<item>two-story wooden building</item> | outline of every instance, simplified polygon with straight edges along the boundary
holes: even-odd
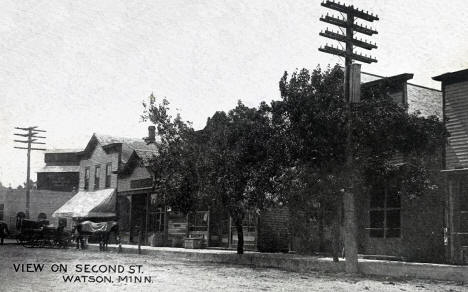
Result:
[[[155,150],[155,145],[148,145],[141,139],[124,138],[98,134],[94,134],[91,138],[83,151],[79,153],[80,160],[79,165],[79,182],[78,193],[61,207],[53,213],[55,217],[66,217],[81,220],[85,219],[97,221],[116,219],[118,215],[116,212],[116,197],[118,185],[118,179],[117,174],[118,170],[126,164],[133,153],[136,149],[145,150]]]

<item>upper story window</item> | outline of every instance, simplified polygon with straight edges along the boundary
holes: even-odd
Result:
[[[111,184],[111,179],[112,167],[112,163],[108,163],[106,166],[106,170],[105,185],[106,188],[109,188]]]
[[[99,189],[100,183],[100,165],[96,165],[98,166],[95,166],[94,179],[94,190],[95,190]]]
[[[85,168],[84,183],[84,190],[89,190],[89,186],[90,172],[90,168],[88,167]]]
[[[370,237],[387,238],[401,237],[401,222],[400,218],[401,204],[400,190],[398,184],[387,182],[385,183],[377,184],[372,187],[370,195],[370,209],[369,213],[370,225]]]

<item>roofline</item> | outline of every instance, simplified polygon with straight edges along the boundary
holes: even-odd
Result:
[[[409,83],[406,84],[410,85],[425,89],[439,92],[442,92],[442,90],[428,87],[412,83],[407,82]]]
[[[461,81],[468,80],[468,69],[465,69],[461,70],[452,72],[448,72],[431,78],[434,79],[432,80],[445,82],[448,81]]]
[[[363,71],[361,71],[361,74],[363,74],[367,75],[384,79],[385,78],[390,78],[398,75],[391,76],[389,77],[376,74]],[[442,92],[440,89],[432,88],[426,86],[418,85],[420,84],[411,83],[407,82],[407,84],[430,90],[441,92]],[[342,66],[339,67],[342,69],[344,69],[344,67]],[[373,80],[373,81],[377,81],[378,80]],[[405,74],[409,74],[411,73],[407,73]],[[372,81],[368,81],[371,82],[373,82]],[[398,74],[401,75],[403,74]],[[413,73],[412,75],[414,75]],[[367,81],[366,83],[368,83]],[[365,84],[364,82],[363,84]]]
[[[457,168],[453,169],[446,169],[440,171],[443,173],[458,172],[464,172],[468,171],[468,168]]]
[[[60,154],[64,153],[66,154],[73,153],[77,154],[83,151],[82,149],[49,149],[44,152],[46,154],[54,153],[52,154]]]
[[[371,81],[364,83],[361,84],[361,86],[368,87],[376,85],[382,82],[395,82],[400,81],[405,82],[413,78],[414,74],[410,73],[402,73],[404,74],[400,74],[388,77],[384,77],[384,78]]]

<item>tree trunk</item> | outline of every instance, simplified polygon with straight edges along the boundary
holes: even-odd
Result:
[[[319,252],[324,252],[325,247],[324,238],[324,212],[322,208],[320,211],[318,223],[319,224],[318,228],[319,246]]]
[[[336,214],[332,224],[332,253],[334,263],[339,261],[340,249],[340,225],[339,218],[338,214]]]
[[[237,249],[237,253],[239,254],[243,254],[244,250],[244,238],[243,233],[242,220],[236,219],[236,224],[235,222],[237,233],[238,238]]]
[[[341,251],[340,245],[341,238],[341,234],[340,230],[341,220],[342,207],[341,200],[338,200],[337,204],[336,202],[335,214],[332,225],[332,252],[333,260],[334,262],[338,262]]]

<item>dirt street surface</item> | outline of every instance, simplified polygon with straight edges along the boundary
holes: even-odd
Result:
[[[105,291],[298,291],[460,291],[468,291],[468,286],[461,283],[375,278],[352,277],[341,274],[307,273],[295,273],[272,269],[258,269],[244,266],[224,265],[175,260],[150,256],[93,252],[71,249],[66,250],[37,248],[26,248],[15,245],[0,246],[1,267],[0,272],[0,291]]]

